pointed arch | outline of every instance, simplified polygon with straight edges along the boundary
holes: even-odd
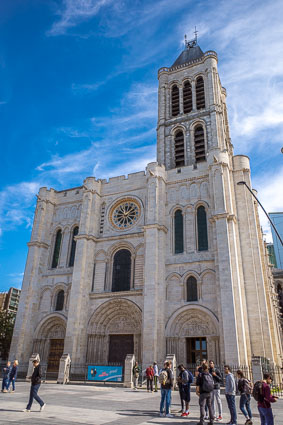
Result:
[[[131,284],[131,267],[132,263],[131,252],[127,249],[120,249],[114,254],[113,261],[112,285],[112,291],[115,292],[126,291],[130,290]]]
[[[188,113],[190,113],[192,110],[193,105],[192,100],[192,87],[190,81],[185,81],[183,88],[183,109],[185,114]]]
[[[72,234],[71,247],[69,261],[69,267],[73,267],[74,265],[75,256],[76,248],[76,242],[75,237],[77,236],[79,231],[79,227],[77,226],[76,225],[73,229]]]
[[[207,161],[206,160],[205,139],[204,133],[204,129],[202,125],[197,125],[194,129],[194,142],[195,158],[195,162]]]
[[[187,302],[191,302],[198,301],[198,286],[196,278],[194,276],[190,276],[187,278],[186,285],[186,300]]]
[[[205,107],[205,93],[204,84],[204,80],[202,76],[199,76],[196,81],[196,104],[197,110],[204,109]]]
[[[171,112],[173,117],[179,115],[180,111],[179,100],[179,87],[175,84],[174,84],[171,89]]]
[[[184,138],[184,134],[182,130],[177,130],[174,136],[175,159],[175,168],[180,167],[185,165],[185,151]]]
[[[177,209],[174,214],[174,253],[176,254],[183,253],[184,251],[184,231],[183,214],[181,209]]]
[[[52,268],[57,268],[59,261],[60,252],[61,248],[62,236],[62,229],[58,229],[56,233],[55,241],[54,246],[52,261]]]
[[[201,204],[197,209],[196,220],[197,218],[197,250],[200,251],[207,251],[208,249],[208,241],[207,220],[207,215],[205,207]]]

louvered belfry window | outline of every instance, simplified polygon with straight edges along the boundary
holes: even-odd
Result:
[[[180,167],[185,165],[185,158],[184,139],[184,135],[182,131],[178,131],[175,135],[175,168]]]
[[[187,82],[185,82],[183,89],[183,107],[184,113],[190,113],[192,110],[192,91],[191,84],[188,80]]]
[[[191,276],[187,279],[187,301],[190,302],[194,301],[198,301],[198,300],[197,281],[195,277]]]
[[[206,108],[205,107],[205,96],[204,85],[204,81],[202,77],[198,77],[196,81],[196,106],[198,110]]]
[[[56,302],[55,311],[62,311],[64,306],[64,290],[60,290],[57,295]]]
[[[183,222],[183,215],[181,210],[177,210],[174,215],[174,234],[175,250],[174,248],[175,254],[178,254],[184,252],[184,241]]]
[[[171,100],[172,116],[177,116],[179,113],[179,89],[177,85],[175,85],[172,87],[171,94]]]
[[[76,226],[73,231],[72,236],[72,241],[70,254],[69,263],[69,267],[73,267],[74,265],[75,256],[76,248],[76,243],[75,236],[79,235],[78,234],[79,228],[80,227]]]
[[[205,145],[204,130],[202,126],[200,125],[196,127],[194,131],[194,136],[195,156],[195,162],[199,162],[207,160],[206,159]]]
[[[207,220],[206,211],[204,206],[200,206],[197,210],[197,225],[198,245],[198,251],[204,251],[208,250],[208,241],[207,224]]]
[[[125,291],[130,290],[131,272],[131,254],[129,250],[125,249],[121,249],[114,255],[113,264],[112,287],[113,292]]]
[[[62,238],[62,233],[61,229],[59,229],[56,234],[56,238],[55,240],[53,256],[52,263],[52,268],[57,268],[59,261],[60,250]]]

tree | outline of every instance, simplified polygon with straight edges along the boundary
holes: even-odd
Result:
[[[15,316],[14,314],[4,310],[0,311],[0,357],[4,360],[8,359],[9,351],[11,343],[13,332],[15,320]]]

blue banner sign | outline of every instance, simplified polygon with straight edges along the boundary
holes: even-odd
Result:
[[[93,365],[95,366],[88,366],[88,372],[87,379],[93,381],[103,381],[118,382],[122,382],[122,378],[123,368],[122,366],[97,366]]]

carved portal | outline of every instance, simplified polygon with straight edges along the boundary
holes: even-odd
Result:
[[[66,324],[64,319],[56,316],[57,317],[52,317],[48,319],[39,327],[35,333],[35,338],[33,342],[33,348],[32,352],[36,352],[39,353],[40,357],[42,363],[47,363],[48,358],[50,349],[50,340],[64,340],[66,331]]]
[[[88,329],[87,363],[100,364],[107,364],[109,355],[109,345],[110,335],[125,335],[129,334],[134,336],[134,353],[126,353],[129,354],[134,354],[139,362],[141,358],[141,336],[142,316],[141,311],[138,306],[129,300],[121,299],[116,299],[107,302],[98,307],[91,317],[89,322]]]

